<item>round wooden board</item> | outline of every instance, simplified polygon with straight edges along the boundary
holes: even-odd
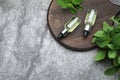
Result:
[[[96,47],[96,45],[91,43],[92,37],[95,32],[101,29],[102,29],[102,25],[103,21],[105,21],[111,24],[110,20],[109,19],[109,18],[117,13],[120,9],[120,7],[112,4],[107,0],[84,0],[83,4],[82,5],[84,10],[81,12],[80,12],[77,14],[76,15],[81,18],[82,22],[77,29],[73,30],[75,31],[73,32],[67,36],[63,39],[61,40],[57,39],[57,35],[64,29],[64,25],[73,15],[68,12],[70,11],[63,9],[61,9],[56,2],[56,0],[53,0],[50,5],[49,8],[47,16],[49,28],[56,41],[60,43],[63,46],[69,49],[74,50],[81,51],[90,50]],[[84,19],[88,10],[90,10],[93,9],[97,10],[98,13],[97,20],[89,36],[86,38],[83,37],[84,23]]]

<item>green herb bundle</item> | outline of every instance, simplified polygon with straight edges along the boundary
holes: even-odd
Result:
[[[76,14],[78,10],[81,11],[82,11],[82,9],[81,2],[82,4],[83,0],[57,0],[57,3],[64,9],[69,9],[69,10],[72,14]]]
[[[100,48],[95,57],[95,61],[100,61],[106,58],[107,58],[111,61],[113,62],[113,66],[112,66],[105,71],[104,73],[109,76],[109,75],[113,75],[117,73],[119,73],[120,75],[120,26],[116,26],[115,28],[115,26],[111,26],[105,22],[103,24],[103,29],[95,33],[92,40],[92,43],[94,43]]]

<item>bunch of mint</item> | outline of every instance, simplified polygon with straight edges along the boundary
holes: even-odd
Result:
[[[69,9],[69,10],[72,14],[76,14],[78,10],[81,11],[82,11],[82,9],[81,2],[82,4],[83,0],[57,0],[57,3],[64,9]]]
[[[119,73],[120,75],[120,26],[116,26],[115,28],[115,26],[111,26],[105,22],[103,24],[103,29],[95,33],[92,40],[92,43],[94,43],[100,48],[95,57],[95,61],[100,61],[106,59],[104,58],[108,58],[111,62],[112,60],[113,65],[114,66],[112,66],[105,71],[104,73],[109,76],[109,75],[113,75],[117,73]]]

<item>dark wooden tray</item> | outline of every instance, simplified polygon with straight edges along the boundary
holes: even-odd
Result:
[[[60,43],[63,46],[72,50],[76,50],[81,51],[88,50],[92,49],[96,47],[96,45],[91,43],[92,37],[94,33],[102,28],[102,24],[104,20],[105,21],[111,24],[113,22],[110,22],[109,18],[117,13],[120,9],[120,7],[112,4],[107,0],[84,0],[84,1],[82,5],[84,9],[83,11],[78,13],[78,14],[75,15],[79,16],[82,20],[82,22],[78,28],[77,26],[77,29],[66,37],[64,39],[60,40],[59,40],[56,38],[59,33],[63,30],[64,26],[64,25],[73,15],[68,12],[70,11],[62,9],[61,9],[56,2],[56,0],[53,0],[50,5],[48,11],[47,17],[49,28],[52,34],[56,41]],[[85,27],[84,23],[84,19],[87,12],[87,11],[92,9],[92,8],[96,10],[97,10],[98,13],[97,20],[90,34],[87,38],[83,38],[83,35],[84,25]]]

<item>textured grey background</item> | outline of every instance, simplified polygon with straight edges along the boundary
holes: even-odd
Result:
[[[0,80],[116,80],[118,76],[106,77],[103,72],[106,68],[111,65],[108,61],[104,61],[99,63],[95,62],[93,59],[96,53],[97,49],[85,52],[76,52],[66,49],[57,43],[52,37],[48,29],[46,16],[49,4],[50,4],[51,0],[0,0]]]

